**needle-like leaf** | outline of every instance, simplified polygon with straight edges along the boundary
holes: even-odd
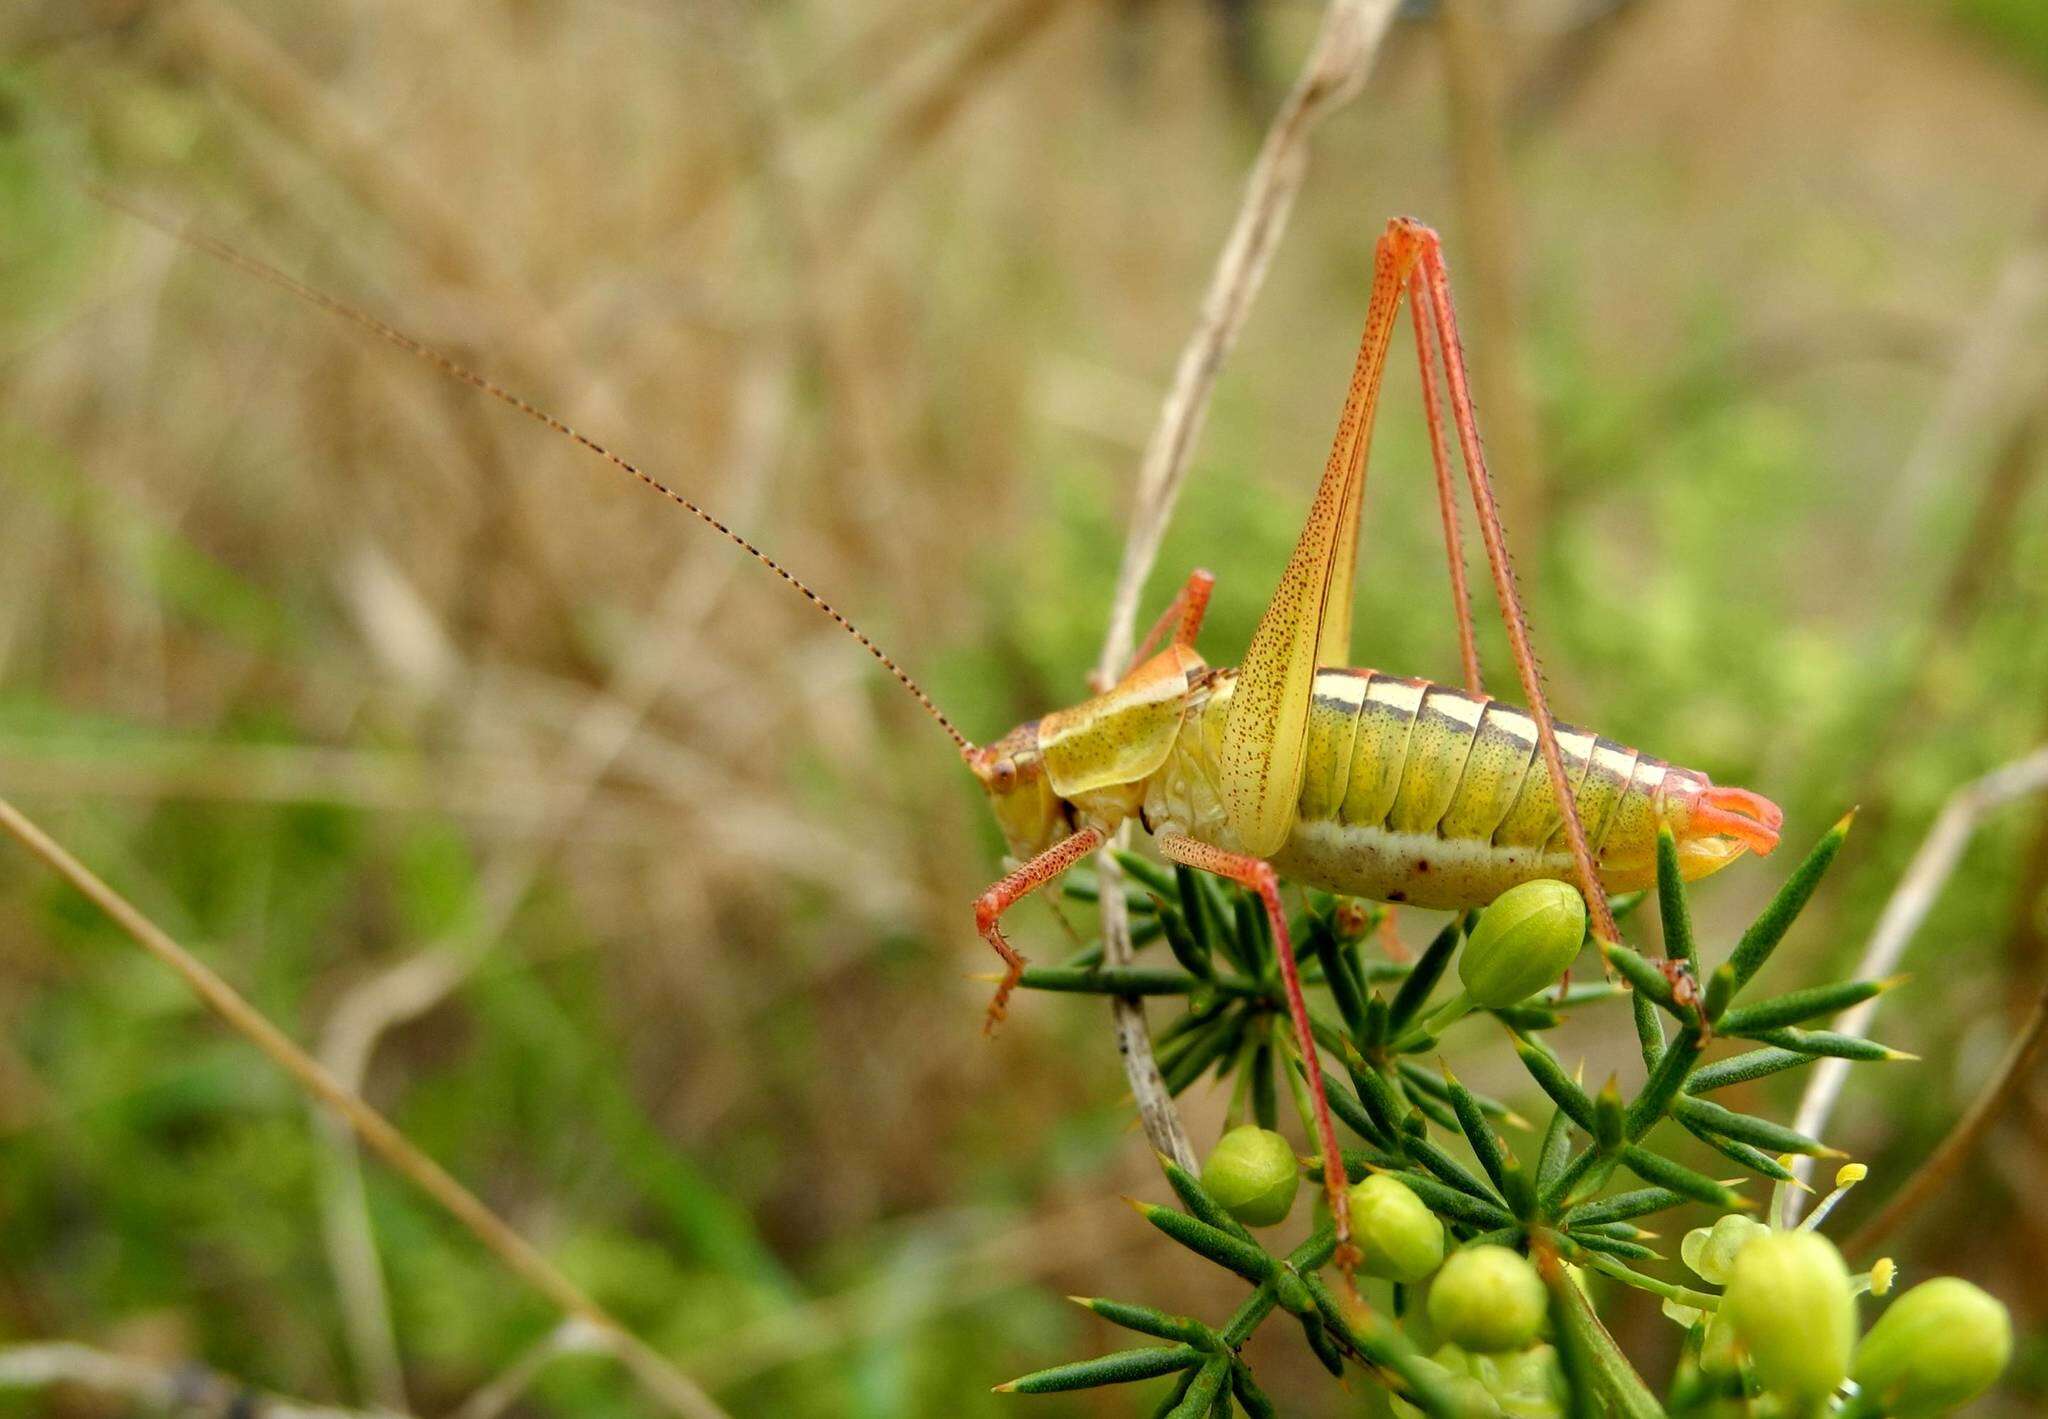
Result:
[[[1389,1026],[1396,1036],[1413,1020],[1440,980],[1457,949],[1461,936],[1460,922],[1455,918],[1439,931],[1417,961],[1413,969],[1398,991],[1391,1006]]]
[[[1738,988],[1748,983],[1764,965],[1813,894],[1835,858],[1855,818],[1853,812],[1837,822],[1799,865],[1760,915],[1743,934],[1728,961],[1734,969]]]
[[[1171,1346],[1137,1348],[1037,1371],[994,1387],[995,1391],[1031,1394],[1051,1393],[1142,1381],[1191,1367],[1203,1361],[1203,1353],[1184,1344]]]

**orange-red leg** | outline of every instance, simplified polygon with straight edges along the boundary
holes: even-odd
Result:
[[[1466,690],[1476,696],[1484,694],[1482,671],[1479,664],[1457,510],[1457,499],[1445,440],[1431,335],[1425,317],[1427,306],[1419,272],[1410,272],[1408,283],[1424,405],[1445,544]]]
[[[1318,1142],[1323,1158],[1325,1185],[1337,1233],[1341,1263],[1349,1270],[1352,1260],[1345,1171],[1323,1085],[1321,1068],[1285,915],[1278,893],[1278,877],[1270,863],[1256,857],[1230,852],[1182,835],[1164,835],[1157,840],[1162,853],[1173,861],[1235,881],[1257,892],[1267,913],[1281,967],[1282,978],[1312,1100]]]
[[[1452,416],[1501,612],[1530,714],[1537,726],[1540,752],[1562,812],[1567,839],[1591,917],[1596,943],[1618,942],[1618,933],[1598,876],[1557,744],[1556,734],[1530,642],[1527,619],[1516,585],[1480,439],[1440,241],[1431,229],[1402,217],[1391,222],[1385,241],[1406,247],[1415,265],[1409,291],[1424,324],[1434,329],[1444,362]]]
[[[1187,582],[1148,632],[1132,656],[1125,673],[1143,663],[1171,628],[1173,632],[1171,644],[1192,648],[1199,632],[1215,583],[1215,575],[1205,569],[1197,568],[1191,572]]]
[[[984,1029],[989,1034],[1005,1017],[1008,998],[1021,978],[1026,959],[1010,946],[1000,930],[1000,916],[1025,896],[1047,884],[1102,844],[1105,835],[1091,826],[1069,836],[995,882],[977,898],[974,907],[978,931],[1005,962],[1006,971],[989,1004]]]

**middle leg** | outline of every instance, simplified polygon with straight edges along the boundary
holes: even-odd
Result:
[[[1168,605],[1134,652],[1124,672],[1127,675],[1145,661],[1168,631],[1172,630],[1171,644],[1193,649],[1216,581],[1214,573],[1199,567],[1191,572],[1183,588]]]
[[[1278,877],[1272,865],[1262,859],[1221,849],[1185,836],[1170,833],[1157,839],[1161,852],[1173,861],[1229,879],[1258,892],[1271,927],[1291,1017],[1312,1101],[1318,1146],[1322,1154],[1325,1187],[1337,1234],[1339,1263],[1348,1273],[1358,1261],[1351,1243],[1346,1174],[1325,1093],[1318,1054],[1285,915],[1278,894]]]

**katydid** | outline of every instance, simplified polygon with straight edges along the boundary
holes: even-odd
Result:
[[[1344,1175],[1278,886],[1283,878],[1333,892],[1444,910],[1483,906],[1508,887],[1540,877],[1569,877],[1585,896],[1596,942],[1618,940],[1605,895],[1653,881],[1659,830],[1671,830],[1688,881],[1775,846],[1783,815],[1766,799],[1551,720],[1483,458],[1438,236],[1420,223],[1397,217],[1379,240],[1367,323],[1334,444],[1300,538],[1239,668],[1211,668],[1193,648],[1214,579],[1195,571],[1116,685],[1084,703],[1028,721],[986,747],[973,744],[889,655],[787,569],[696,503],[571,426],[409,335],[212,238],[174,230],[171,234],[349,321],[573,440],[682,507],[782,578],[879,661],[951,738],[986,792],[1016,866],[975,901],[976,926],[1007,967],[988,1009],[988,1026],[1000,1021],[1025,965],[999,926],[1005,911],[1100,847],[1135,817],[1169,860],[1231,879],[1257,892],[1270,921],[1341,1244],[1350,1249]],[[1412,312],[1466,677],[1463,689],[1347,667],[1366,459],[1382,376],[1403,298]],[[1457,513],[1436,377],[1439,357],[1459,449],[1527,709],[1484,696],[1458,554]]]

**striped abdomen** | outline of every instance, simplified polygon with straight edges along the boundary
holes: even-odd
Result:
[[[1517,707],[1437,684],[1362,670],[1324,668],[1317,673],[1297,825],[1273,862],[1285,875],[1328,890],[1443,908],[1483,905],[1508,887],[1532,878],[1573,876],[1560,803],[1537,747],[1535,721]],[[1569,726],[1557,725],[1558,747],[1588,841],[1609,890],[1631,890],[1653,880],[1658,827],[1668,824],[1681,841],[1687,877],[1704,876],[1752,846],[1769,848],[1777,822],[1734,815],[1702,804],[1729,795],[1762,803],[1738,790],[1716,790],[1704,776]],[[1231,671],[1211,674],[1208,697],[1184,735],[1190,756],[1213,763],[1235,677]],[[1205,839],[1228,834],[1211,813],[1184,828]],[[1204,797],[1188,779],[1207,766],[1190,762],[1179,776],[1182,799]]]

